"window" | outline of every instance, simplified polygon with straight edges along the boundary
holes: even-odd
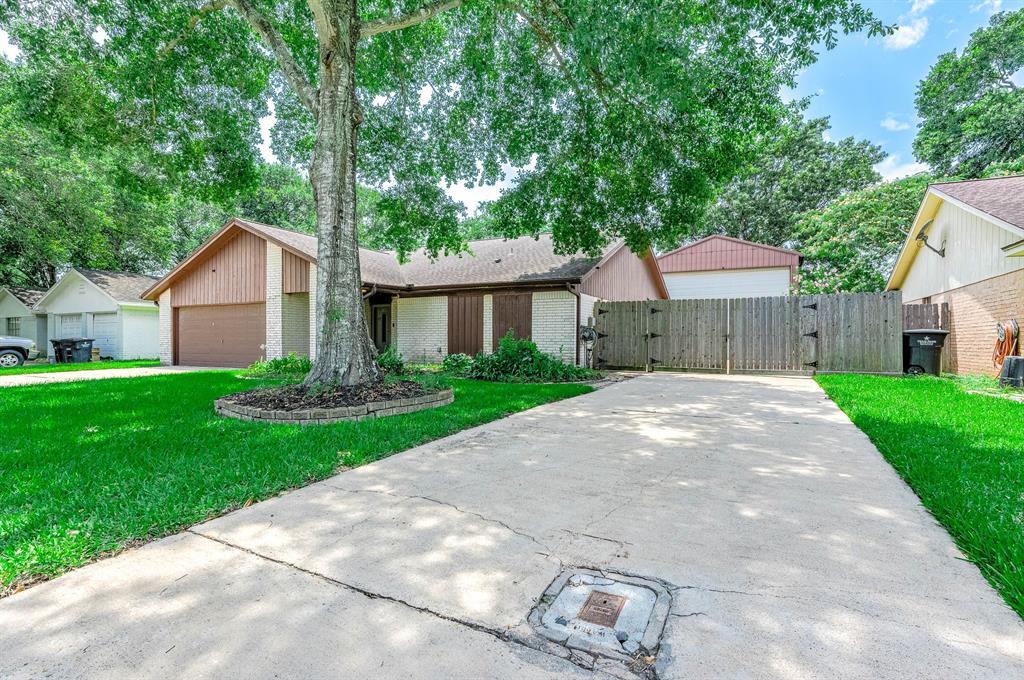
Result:
[[[16,336],[20,335],[21,330],[20,325],[21,317],[10,317],[7,319],[6,330],[7,334],[12,336]]]

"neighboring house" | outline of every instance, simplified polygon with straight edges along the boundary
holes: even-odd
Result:
[[[413,253],[404,265],[391,253],[360,249],[360,265],[369,331],[378,349],[393,344],[408,361],[438,362],[450,353],[491,352],[501,336],[510,329],[519,337],[531,338],[541,350],[570,362],[579,361],[578,328],[589,319],[596,299],[662,299],[668,296],[652,252],[642,259],[621,244],[610,246],[600,258],[556,255],[550,236],[509,240],[494,239],[469,242],[470,252],[431,259],[423,252]],[[261,357],[274,358],[293,353],[313,356],[314,348],[317,240],[313,236],[233,218],[223,228],[142,296],[160,302],[160,360],[167,364],[227,366],[245,366]]]
[[[159,311],[154,303],[139,297],[158,280],[154,277],[122,272],[72,268],[37,301],[37,308],[46,310],[48,321],[48,336],[53,339],[76,337],[92,338],[102,358],[133,359],[157,358],[159,351]],[[53,355],[53,347],[48,345],[48,354]]]
[[[950,303],[950,333],[947,344],[945,369],[964,374],[996,373],[991,360],[997,322],[1014,318],[1024,327],[1024,175],[978,180],[938,183],[929,186],[888,282],[887,290],[902,290],[904,303]]]
[[[721,235],[712,235],[659,256],[658,263],[672,299],[761,297],[789,295],[802,259],[800,252],[765,245]]]
[[[0,287],[0,335],[17,336],[34,340],[41,352],[48,343],[46,313],[35,308],[45,291],[34,289],[13,287]]]

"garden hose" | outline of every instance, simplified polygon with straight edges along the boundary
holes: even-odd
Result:
[[[994,348],[992,357],[994,366],[1001,367],[1006,357],[1016,354],[1019,330],[1017,322],[1013,319],[997,324],[997,337]]]

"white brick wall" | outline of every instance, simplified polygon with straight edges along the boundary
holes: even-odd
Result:
[[[447,314],[448,302],[446,296],[434,296],[430,297],[415,297],[397,298],[396,335],[398,350],[407,361],[430,363],[439,363],[447,354]]]
[[[282,251],[280,247],[273,243],[266,241],[266,248],[266,359],[273,359],[283,356],[283,310],[282,277]]]
[[[599,298],[585,294],[580,294],[580,325],[592,325],[592,318],[594,315],[594,305],[599,299]]]
[[[163,291],[159,297],[158,303],[159,307],[159,358],[162,365],[172,365],[173,359],[172,320],[171,294],[170,289]]]
[[[483,299],[483,354],[491,354],[493,350],[493,295],[485,295]]]
[[[576,307],[576,297],[567,291],[535,291],[532,296],[532,338],[539,350],[569,363],[575,363]]]
[[[316,358],[316,348],[317,330],[318,328],[316,315],[317,311],[317,267],[311,263],[309,267],[309,289],[308,298],[309,302],[308,307],[309,318],[308,322],[309,334],[309,347],[308,354],[311,360]]]
[[[282,351],[285,356],[292,353],[302,356],[308,356],[310,346],[309,333],[310,329],[309,324],[309,295],[305,293],[292,293],[282,295]]]

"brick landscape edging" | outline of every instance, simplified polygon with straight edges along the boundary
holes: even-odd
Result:
[[[410,413],[451,404],[455,398],[451,388],[441,391],[415,397],[367,403],[359,406],[288,411],[272,410],[240,405],[224,398],[214,401],[216,414],[242,420],[297,424],[322,424]]]

